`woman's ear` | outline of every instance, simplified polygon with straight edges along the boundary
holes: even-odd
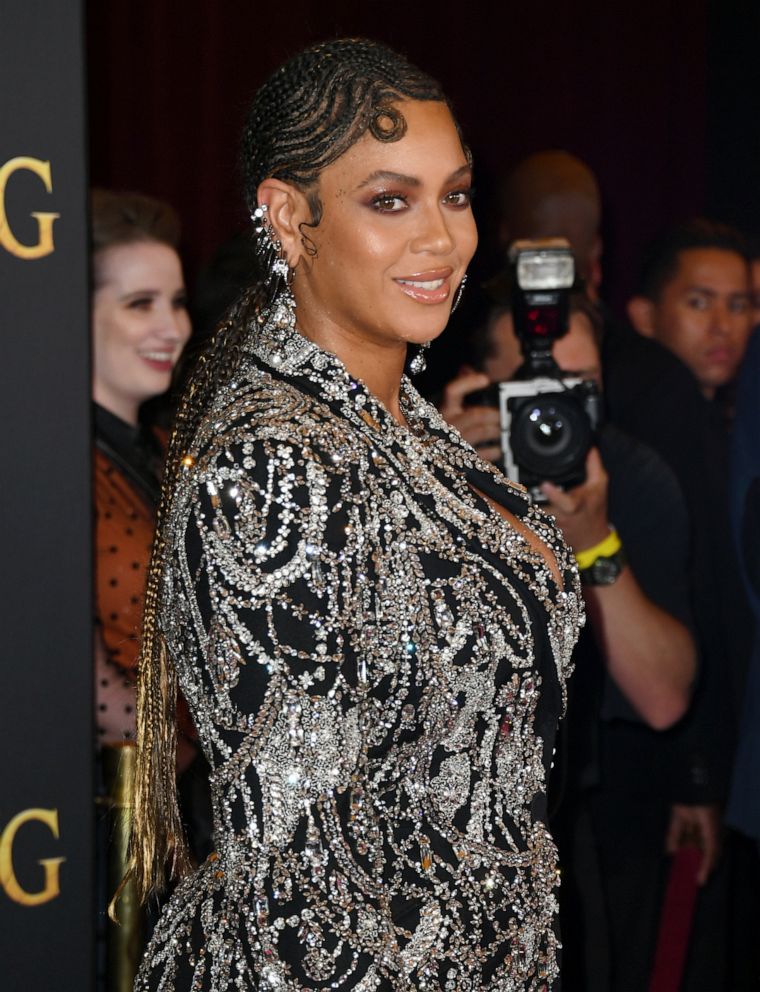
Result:
[[[263,181],[259,186],[257,192],[257,202],[268,207],[267,218],[274,231],[276,237],[282,245],[284,255],[291,269],[295,269],[304,253],[300,227],[302,223],[311,221],[311,211],[305,195],[298,188],[279,180],[271,178]]]
[[[645,337],[655,337],[654,306],[654,302],[644,296],[636,295],[629,300],[626,306],[627,313],[631,324],[638,333]]]

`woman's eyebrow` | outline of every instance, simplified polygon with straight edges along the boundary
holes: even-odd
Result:
[[[470,163],[466,163],[451,174],[446,181],[448,183],[453,182],[472,173],[472,166]]]
[[[420,186],[422,181],[418,178],[390,171],[379,170],[372,173],[356,186],[358,190],[378,181],[402,184],[409,186]]]
[[[421,186],[422,182],[419,178],[387,170],[377,170],[368,175],[356,188],[361,189],[376,182],[393,183],[406,186],[417,187]],[[446,184],[453,182],[462,177],[468,175],[472,172],[472,166],[466,163],[451,174],[445,181]]]
[[[142,296],[155,296],[160,295],[160,290],[152,288],[146,288],[142,289],[139,289],[126,292],[122,294],[117,298],[120,300],[125,300]]]

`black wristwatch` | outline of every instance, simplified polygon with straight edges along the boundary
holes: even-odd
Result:
[[[580,570],[581,584],[588,586],[608,586],[614,584],[627,563],[627,557],[622,546],[617,551],[608,556],[599,556],[586,568]]]

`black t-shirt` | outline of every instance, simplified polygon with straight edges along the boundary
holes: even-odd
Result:
[[[573,797],[579,788],[623,788],[666,797],[670,792],[670,748],[665,736],[647,727],[607,673],[590,624],[586,625],[575,652],[576,669],[570,684],[568,712],[555,765],[551,801],[553,808]],[[646,597],[690,627],[688,564],[688,524],[684,500],[674,474],[654,451],[608,423],[600,432],[599,451],[609,478],[608,516],[621,537],[631,568]]]

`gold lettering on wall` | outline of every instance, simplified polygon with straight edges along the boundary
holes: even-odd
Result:
[[[8,221],[6,207],[6,188],[8,181],[13,174],[20,170],[30,171],[42,180],[47,193],[52,193],[51,165],[49,161],[43,161],[35,158],[20,156],[10,160],[0,167],[0,245],[10,253],[22,259],[31,260],[46,256],[55,250],[53,235],[53,225],[60,213],[31,211],[31,216],[36,219],[38,226],[38,234],[36,243],[31,245],[20,243],[12,231]]]
[[[44,870],[44,886],[36,891],[30,892],[22,888],[16,876],[13,857],[13,850],[16,836],[21,827],[31,822],[40,822],[48,828],[55,838],[59,838],[58,810],[53,809],[30,808],[12,818],[0,835],[0,886],[13,901],[25,906],[37,906],[48,902],[60,895],[60,864],[66,860],[64,857],[42,858],[37,862]]]

